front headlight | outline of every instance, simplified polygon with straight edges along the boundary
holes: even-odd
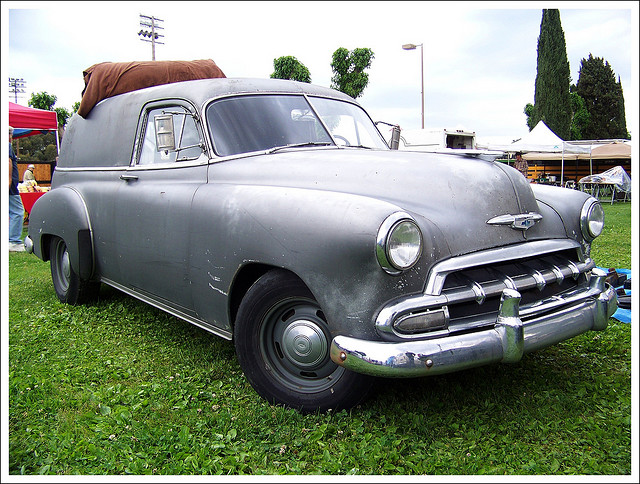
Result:
[[[580,225],[583,236],[587,242],[591,242],[602,233],[604,226],[604,212],[600,202],[591,196],[584,204],[581,211],[580,220]]]
[[[396,212],[385,219],[378,232],[376,250],[378,261],[382,268],[390,274],[398,274],[402,271],[409,269],[417,262],[422,252],[422,234],[417,224],[409,214],[402,212]]]

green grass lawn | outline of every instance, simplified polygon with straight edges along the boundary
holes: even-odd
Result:
[[[74,307],[59,303],[51,285],[49,266],[32,255],[12,252],[9,256],[9,474],[370,474],[623,475],[631,474],[631,325],[612,320],[604,332],[591,332],[524,357],[519,363],[496,365],[436,377],[408,380],[380,380],[374,397],[350,411],[305,415],[266,403],[253,391],[240,370],[232,344],[104,286],[98,304]],[[605,206],[607,225],[604,233],[594,244],[592,255],[599,267],[631,268],[631,208],[629,202]]]

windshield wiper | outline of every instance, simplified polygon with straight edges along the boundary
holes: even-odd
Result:
[[[329,146],[334,144],[330,142],[303,142],[299,143],[288,144],[283,146],[279,146],[269,149],[266,153],[270,154],[283,149],[299,147],[314,146]]]
[[[347,146],[344,147],[348,148],[360,148],[369,149],[373,149],[372,147],[363,145],[351,145]]]

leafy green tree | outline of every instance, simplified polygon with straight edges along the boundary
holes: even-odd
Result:
[[[21,162],[38,161],[53,161],[57,154],[55,133],[51,132],[44,134],[39,134],[14,140],[14,144],[19,142],[19,146],[14,146],[15,151],[19,150]]]
[[[537,121],[536,120],[537,117],[534,115],[535,107],[532,103],[527,103],[524,110],[524,113],[527,117],[527,127],[528,125],[530,131],[534,128]]]
[[[370,68],[374,55],[373,51],[368,48],[357,48],[350,52],[347,48],[340,47],[333,53],[331,66],[333,71],[333,75],[331,81],[331,87],[352,97],[356,98],[361,95],[368,84],[369,76],[364,70]]]
[[[627,131],[623,92],[620,79],[616,80],[614,72],[609,63],[602,58],[595,57],[590,53],[588,59],[582,59],[580,68],[578,81],[575,86],[575,92],[585,101],[586,107],[590,115],[590,120],[583,134],[586,139],[606,139],[617,138],[630,139],[628,131]]]
[[[51,111],[57,100],[57,96],[48,94],[47,92],[41,92],[39,93],[32,93],[28,105],[33,108]]]
[[[38,93],[32,93],[28,105],[33,108],[51,111],[56,111],[58,123],[61,126],[65,126],[72,114],[76,112],[80,104],[79,102],[75,103],[73,108],[73,112],[71,114],[65,107],[59,107],[53,108],[57,100],[57,96],[43,92]]]
[[[299,61],[294,56],[284,56],[274,59],[274,71],[270,76],[271,78],[293,80],[301,82],[310,83],[311,81],[310,73],[307,67]]]
[[[537,52],[537,73],[535,83],[535,93],[533,109],[529,109],[531,117],[527,120],[527,125],[532,129],[541,120],[562,139],[569,140],[572,114],[570,100],[570,69],[567,57],[565,39],[561,24],[559,11],[555,9],[543,9]]]
[[[79,102],[75,102],[72,107],[72,114],[75,114],[79,109],[81,103],[78,101]]]
[[[70,118],[71,114],[67,109],[62,107],[52,109],[56,112],[57,116],[58,123],[60,126],[64,126],[67,124],[67,120]]]
[[[570,99],[572,111],[571,130],[571,140],[578,140],[587,139],[584,135],[590,122],[591,117],[586,107],[586,104],[583,98],[576,92],[570,92]]]

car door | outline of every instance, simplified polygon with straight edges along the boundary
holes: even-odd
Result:
[[[190,231],[191,203],[199,187],[207,182],[207,167],[208,159],[201,130],[194,107],[185,102],[165,102],[148,104],[140,115],[136,145],[130,167],[122,174],[116,204],[116,241],[120,252],[118,260],[122,285],[161,304],[166,305],[187,314],[193,314],[189,272],[190,247],[193,241],[193,235]],[[168,120],[173,124],[174,150],[158,148],[164,133],[158,132],[164,129]],[[155,122],[160,118],[164,119],[159,125]]]

